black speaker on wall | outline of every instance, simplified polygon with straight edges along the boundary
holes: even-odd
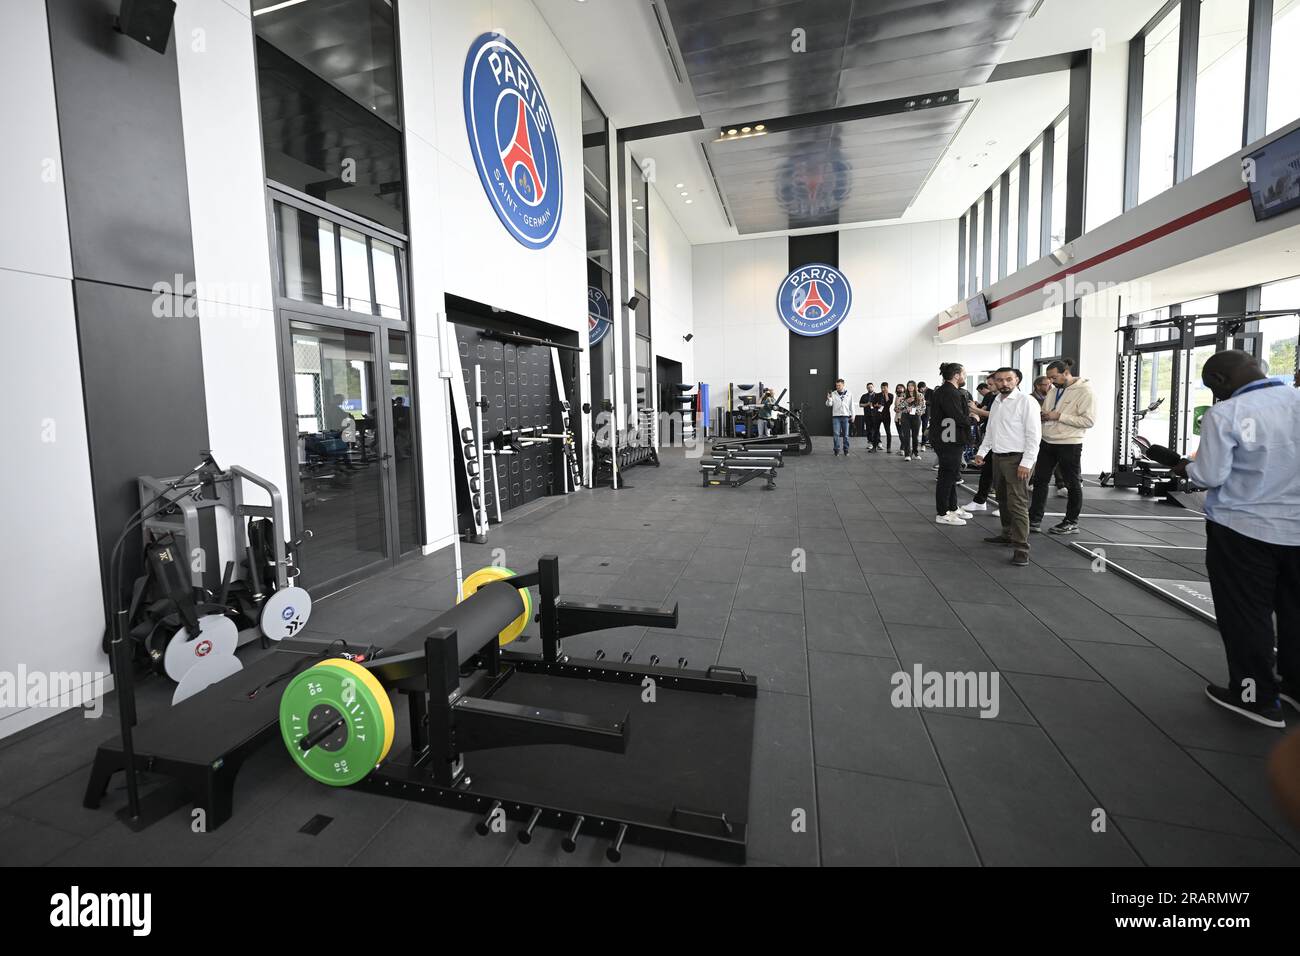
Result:
[[[122,0],[115,26],[118,31],[160,53],[165,53],[171,31],[176,4],[171,0]]]

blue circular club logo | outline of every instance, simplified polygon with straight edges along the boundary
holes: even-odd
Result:
[[[601,342],[612,326],[610,315],[609,301],[603,290],[597,287],[588,286],[588,316],[589,346],[594,346]]]
[[[558,142],[549,108],[533,71],[514,44],[498,33],[484,33],[472,43],[466,57],[463,82],[464,112],[471,151],[483,186],[501,222],[519,243],[538,250],[550,244],[558,229],[562,207],[563,189]]]
[[[850,312],[852,298],[851,288],[844,274],[834,267],[823,263],[812,263],[794,270],[783,280],[777,294],[777,312],[780,319],[791,331],[804,336],[818,336],[836,329]]]

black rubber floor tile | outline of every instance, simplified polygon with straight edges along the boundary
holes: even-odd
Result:
[[[1008,582],[1005,587],[1013,597],[1059,637],[1110,643],[1144,645],[1149,644],[1142,636],[1074,590],[1067,587],[1045,587],[1018,585]]]
[[[760,689],[808,696],[806,645],[801,615],[750,609],[734,609],[723,640],[723,645],[718,664],[744,669],[749,674],[757,676]]]
[[[1272,836],[1257,816],[1122,696],[1107,684],[1011,674],[1009,679],[1041,725],[1110,815],[1127,815],[1261,838]]]
[[[960,627],[961,623],[957,615],[924,574],[901,576],[876,575],[880,569],[874,566],[867,573],[870,590],[883,620],[887,623],[891,622],[936,627]]]
[[[809,650],[893,658],[894,652],[884,625],[871,596],[846,592],[810,592],[804,595],[809,611],[805,616],[805,628]]]
[[[1186,752],[1267,825],[1272,833],[1287,842],[1295,849],[1300,850],[1300,829],[1282,815],[1268,780],[1265,758],[1190,748]]]
[[[742,573],[733,603],[736,609],[775,611],[801,615],[803,611],[803,588],[801,575],[792,570],[788,562],[783,566],[772,567],[748,565]]]
[[[975,675],[976,697],[966,706],[958,708],[944,708],[942,712],[980,719],[1000,719],[1019,723],[1034,724],[1035,720],[1018,697],[1006,677],[999,672],[974,638],[965,629],[930,628],[911,625],[887,624],[887,630],[896,651],[901,670],[911,675],[919,665],[923,673],[930,672]],[[997,699],[986,708],[978,700],[978,681],[982,676],[990,695],[996,686]],[[969,682],[963,682],[963,687],[970,688]],[[981,716],[986,712],[993,716]]]
[[[1157,648],[1075,642],[1071,645],[1108,682],[1168,735],[1183,746],[1257,755],[1265,753],[1280,740],[1281,733],[1232,714],[1210,702],[1204,693],[1205,679]]]
[[[1114,826],[1103,833],[1094,833],[1091,826],[1098,801],[1063,758],[1042,729],[1002,721],[978,720],[926,712],[924,719],[964,819],[983,863],[992,866],[1045,866],[1138,865],[1139,859]]]
[[[751,772],[748,853],[750,861],[763,860],[784,865],[809,866],[819,863],[819,826],[809,704],[807,696],[775,693],[760,690],[755,712],[754,740],[766,742],[762,747],[756,745]],[[796,814],[804,821],[803,830],[795,829]]]
[[[1206,681],[1221,685],[1227,682],[1227,667],[1222,639],[1217,629],[1185,615],[1182,619],[1157,617],[1123,616],[1119,618],[1130,628],[1183,664],[1200,675]]]
[[[80,843],[83,837],[40,822],[18,816],[5,811],[0,811],[0,858],[4,867],[31,867],[45,865]]]
[[[917,710],[909,707],[896,707],[893,702],[894,676],[900,669],[896,661],[880,658],[811,652],[810,659],[814,738],[817,765],[932,784],[944,784],[943,776]]]
[[[977,866],[979,862],[950,789],[939,786],[821,767],[817,772],[824,866]]]
[[[1300,854],[1278,839],[1264,840],[1183,827],[1161,822],[1120,817],[1115,822],[1149,866],[1211,866],[1215,867],[1256,866],[1300,866]]]
[[[1002,671],[1095,680],[1101,679],[1079,656],[1076,652],[1021,606],[998,606],[953,602],[951,606],[994,664]]]

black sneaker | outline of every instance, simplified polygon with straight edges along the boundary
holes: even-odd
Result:
[[[1205,691],[1208,698],[1218,705],[1243,717],[1268,727],[1283,729],[1285,725],[1280,702],[1276,699],[1268,705],[1260,702],[1248,703],[1240,701],[1235,693],[1229,689],[1207,684]]]
[[[1029,531],[1032,533],[1041,533],[1041,522],[1030,521],[1029,526]]]
[[[1011,545],[1013,542],[1007,537],[1000,535],[996,535],[983,538],[985,543],[1004,545]]]
[[[1300,687],[1290,681],[1284,680],[1279,683],[1279,696],[1281,701],[1289,706],[1294,710],[1300,713]]]
[[[1077,523],[1065,520],[1048,529],[1048,534],[1059,535],[1066,535],[1077,534],[1079,530]]]
[[[1022,567],[1029,565],[1029,556],[1027,551],[1017,550],[1013,554],[1010,563],[1015,566]]]
[[[838,457],[840,452],[836,448],[833,452],[834,456]]]

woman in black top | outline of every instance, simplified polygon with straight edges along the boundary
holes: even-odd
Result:
[[[891,408],[894,398],[887,382],[882,382],[877,396],[880,407],[879,414],[880,420],[885,432],[885,444],[887,453],[891,452],[893,416]]]

